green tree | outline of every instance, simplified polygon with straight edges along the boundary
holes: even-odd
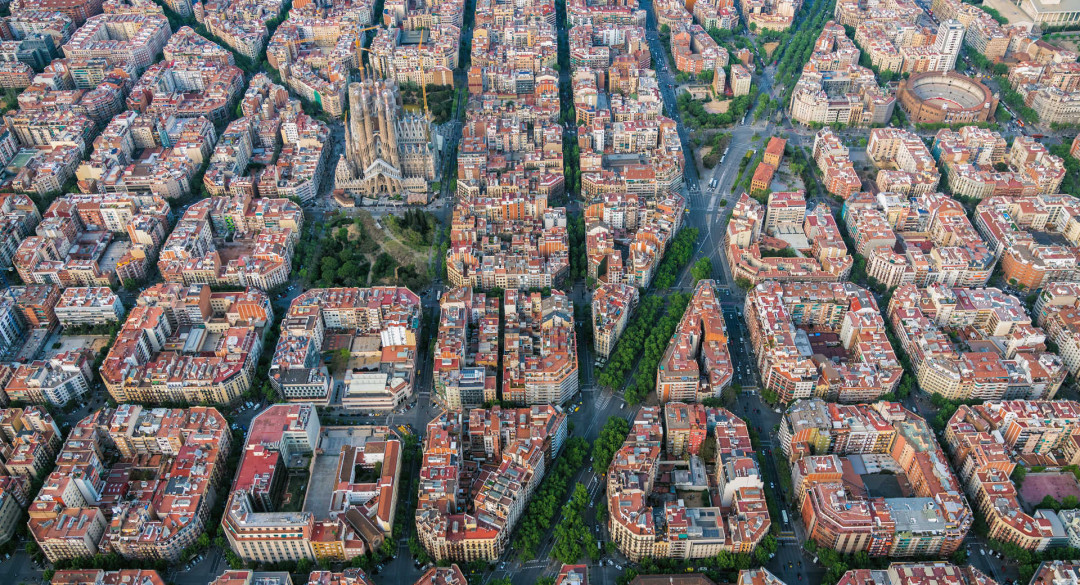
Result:
[[[386,538],[380,546],[380,551],[383,556],[386,557],[392,556],[396,551],[396,541],[390,538]]]
[[[620,417],[610,417],[593,444],[592,456],[594,472],[599,474],[606,473],[614,454],[621,446],[625,440],[630,427],[628,422]]]
[[[707,257],[703,257],[697,261],[691,270],[691,273],[694,278],[695,283],[700,280],[711,278],[712,272],[712,266],[711,259]]]

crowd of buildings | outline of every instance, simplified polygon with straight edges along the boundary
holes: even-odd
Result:
[[[385,28],[380,28],[370,46],[371,67],[383,78],[392,79],[400,84],[407,83],[417,87],[430,85],[441,86],[454,85],[453,72],[459,65],[462,21],[465,10],[464,0],[443,0],[412,2],[405,0],[396,0],[385,6],[382,18]]]
[[[900,383],[903,369],[886,333],[886,325],[877,302],[870,292],[852,283],[792,282],[767,281],[755,287],[747,294],[745,317],[763,388],[775,393],[779,401],[786,402],[814,397],[836,402],[866,402],[894,391]]]
[[[457,158],[456,201],[451,221],[450,245],[445,258],[448,280],[453,287],[518,289],[558,287],[569,274],[569,242],[565,207],[549,207],[549,200],[560,198],[569,189],[564,176],[563,128],[560,121],[559,73],[553,68],[557,62],[557,38],[554,3],[549,0],[530,0],[509,5],[483,1],[477,3],[471,46],[471,66],[467,73],[468,101]],[[566,7],[569,26],[577,24],[576,3]],[[627,15],[633,12],[621,7],[614,12]],[[596,13],[607,14],[600,5]]]
[[[995,196],[982,200],[976,209],[975,225],[999,260],[1005,282],[1034,291],[1056,281],[1076,281],[1078,277],[1077,230],[1080,219],[1080,209],[1070,195],[1040,195],[1024,197]]]
[[[349,71],[360,65],[357,47],[361,41],[360,28],[370,22],[370,5],[367,5],[368,19],[363,21],[348,20],[345,14],[331,15],[321,18],[315,14],[303,15],[295,9],[291,10],[288,19],[278,27],[266,48],[267,63],[276,70],[285,84],[304,99],[318,107],[331,116],[340,118],[347,106],[346,86],[349,81]],[[316,3],[308,3],[313,9]]]
[[[844,406],[813,399],[792,404],[781,422],[779,436],[784,453],[790,460],[793,489],[809,538],[821,546],[848,554],[864,552],[872,556],[905,557],[926,557],[947,556],[960,548],[975,519],[962,490],[962,485],[952,470],[928,423],[898,403],[884,402]],[[873,478],[883,475],[901,480],[909,497],[896,497]]]
[[[267,291],[285,283],[292,269],[292,257],[303,226],[304,216],[300,206],[289,199],[254,198],[249,192],[231,196],[208,197],[193,204],[182,214],[162,248],[157,265],[164,282],[188,285],[204,284],[216,286],[251,287]]]
[[[635,563],[646,558],[696,559],[717,556],[720,552],[751,554],[769,531],[771,521],[765,499],[764,486],[746,423],[727,410],[669,401],[662,407],[643,407],[635,414],[629,434],[620,449],[615,452],[606,477],[609,533],[622,554]],[[709,481],[704,464],[698,455],[705,441],[715,441],[717,491],[710,490],[702,507],[689,506],[668,486],[657,485],[665,477],[685,489],[708,489]],[[689,471],[673,468],[672,461],[688,456]]]
[[[728,342],[727,327],[720,304],[716,282],[711,280],[700,280],[697,284],[693,295],[658,366],[656,389],[658,399],[662,404],[670,402],[699,402],[709,398],[719,398],[724,388],[731,384],[734,372]]]
[[[53,201],[35,228],[35,234],[20,241],[11,261],[21,280],[27,284],[52,284],[62,287],[110,287],[131,279],[138,281],[146,278],[164,242],[169,225],[170,207],[164,199],[151,193],[117,193],[113,194],[69,194]],[[36,217],[33,213],[23,219]]]
[[[998,585],[997,581],[970,565],[958,566],[946,561],[927,560],[916,562],[893,562],[881,569],[851,569],[841,574],[838,583],[842,585]],[[371,585],[375,582],[361,569],[348,568],[338,572],[318,568],[305,576],[305,581],[294,581],[289,572],[245,569],[225,571],[211,581],[210,585]],[[156,571],[141,569],[112,570],[58,570],[51,581],[57,585],[122,585],[132,583],[143,585],[162,585],[166,582]],[[1080,581],[1080,564],[1064,561],[1043,561],[1036,568],[1029,584],[1074,585]],[[628,582],[632,585],[716,585],[703,571],[684,575],[638,575]],[[466,585],[465,573],[454,563],[444,567],[431,567],[412,585]],[[790,585],[763,567],[738,570],[733,576],[735,585]],[[569,565],[563,564],[554,578],[553,585],[588,585],[597,579],[589,577],[589,565]]]
[[[826,205],[820,204],[808,213],[805,192],[801,191],[773,192],[768,194],[767,207],[744,192],[732,209],[731,218],[727,225],[724,243],[726,257],[734,278],[747,280],[752,286],[766,281],[837,282],[846,280],[852,269],[853,261],[833,216]],[[765,252],[793,248],[799,251],[791,257]]]
[[[840,576],[838,583],[842,585],[998,585],[997,581],[970,565],[958,566],[946,561],[893,562],[880,569],[849,569]],[[294,581],[287,571],[226,570],[209,585],[372,585],[373,581],[362,569],[348,568],[340,572],[318,569],[311,572],[304,581]],[[57,585],[121,585],[132,583],[143,585],[162,585],[166,582],[156,571],[141,569],[112,570],[58,570],[51,581]],[[1076,585],[1080,580],[1080,564],[1064,561],[1044,561],[1036,567],[1029,584]],[[704,572],[683,575],[638,575],[629,581],[630,585],[716,585]],[[466,585],[465,575],[456,563],[445,567],[431,567],[412,585]],[[733,574],[735,585],[790,585],[763,567],[740,570]],[[554,585],[590,585],[589,566],[563,564],[554,579]]]
[[[895,193],[904,196],[916,196],[937,191],[940,179],[936,161],[923,141],[917,134],[904,129],[890,128],[875,128],[870,130],[866,151],[867,158],[877,169],[875,183],[879,191]]]
[[[580,169],[580,187],[582,195],[588,203],[601,202],[606,195],[639,197],[641,207],[652,208],[681,191],[685,161],[675,121],[664,115],[660,84],[652,63],[642,24],[635,21],[610,22],[605,14],[586,10],[583,2],[567,8],[576,24],[570,31],[574,52],[589,52],[590,58],[582,63],[572,59],[572,85]],[[669,8],[682,11],[682,24],[670,32],[676,69],[695,72],[722,70],[728,63],[728,56],[699,25],[691,25],[692,19],[680,3]],[[638,8],[637,2],[630,2],[626,7],[632,11]],[[659,4],[653,4],[659,15],[662,9]],[[670,203],[681,206],[681,199]],[[676,216],[674,229],[679,229]]]
[[[631,285],[615,283],[603,283],[592,292],[591,311],[593,338],[593,349],[598,357],[605,360],[609,358],[622,334],[627,326],[639,299],[638,289]]]
[[[322,427],[314,403],[274,404],[260,413],[251,421],[240,464],[229,491],[222,527],[233,551],[246,562],[267,563],[307,560],[323,563],[344,562],[379,550],[385,540],[391,538],[398,502],[403,453],[401,441],[387,427],[368,425],[330,430]],[[303,489],[289,488],[297,477],[308,481]]]
[[[570,30],[573,102],[576,117],[582,194],[588,204],[585,209],[587,276],[597,283],[620,283],[647,288],[667,246],[681,226],[685,203],[681,195],[683,157],[675,122],[663,115],[663,101],[642,26],[633,20],[610,23],[605,13],[591,10],[598,7],[575,5],[570,8],[575,26]],[[701,30],[692,43],[687,36],[685,50],[689,55],[693,43],[716,43]],[[683,65],[701,70],[714,70],[719,56],[713,52],[707,64]],[[627,6],[634,13],[636,2]],[[728,62],[725,50],[722,64]]]
[[[1057,353],[1070,373],[1075,376],[1080,374],[1080,319],[1076,310],[1080,307],[1077,302],[1080,298],[1080,285],[1072,282],[1049,282],[1039,293],[1033,309],[1033,314],[1036,324],[1044,330],[1048,340],[1056,345]]]
[[[50,562],[113,553],[132,559],[154,558],[174,561],[205,532],[216,495],[227,479],[225,470],[232,439],[227,419],[214,408],[150,408],[124,404],[92,413],[72,427],[55,461],[56,465],[29,506],[29,532]]]
[[[412,397],[416,384],[417,348],[421,317],[420,297],[405,287],[374,287],[370,288],[345,288],[311,289],[294,298],[281,323],[281,332],[270,366],[269,381],[286,400],[326,404],[332,400],[338,386],[343,385],[342,405],[373,410],[391,410]],[[344,372],[331,372],[322,356],[327,352],[348,354],[348,360],[343,366]]]
[[[834,17],[838,24],[855,28],[854,40],[870,60],[871,65],[879,72],[888,71],[898,73],[946,72],[953,70],[960,52],[965,32],[964,25],[951,17],[939,16],[941,23],[935,30],[919,22],[925,14],[918,4],[912,0],[888,0],[884,2],[870,2],[855,0],[843,0],[836,3]]]
[[[252,60],[256,60],[264,57],[269,33],[267,22],[282,18],[286,3],[281,0],[213,0],[201,2],[194,2],[190,0],[168,0],[164,3],[181,17],[187,18],[192,16],[212,34],[238,54]]]
[[[671,193],[659,198],[621,192],[599,194],[593,203],[584,209],[587,276],[593,282],[601,284],[620,284],[641,288],[648,288],[668,246],[680,228],[685,210],[685,199],[677,193]]]
[[[930,151],[945,170],[950,190],[953,195],[983,199],[996,196],[1019,196],[1028,197],[1038,194],[1056,194],[1066,174],[1062,158],[1050,154],[1043,144],[1027,136],[1017,136],[1010,147],[1002,135],[995,131],[966,125],[958,131],[942,129],[935,136]]]
[[[241,292],[212,292],[209,284],[160,283],[142,291],[100,367],[100,376],[109,394],[116,402],[229,404],[237,402],[256,380],[256,366],[262,351],[265,330],[274,318],[268,294],[254,287]]]
[[[938,394],[950,400],[1049,399],[1054,397],[1069,370],[1062,357],[1046,351],[1047,341],[1053,338],[1035,325],[1019,299],[996,288],[952,288],[940,282],[921,287],[907,283],[896,289],[889,303],[887,316],[910,362],[920,388],[928,395]]]
[[[866,258],[866,270],[869,277],[889,288],[910,284],[925,286],[936,283],[949,287],[983,287],[989,281],[997,260],[996,254],[972,225],[960,203],[940,192],[928,192],[921,195],[907,196],[891,192],[880,192],[876,195],[866,192],[852,194],[843,205],[841,213],[856,252]]]
[[[428,424],[424,434],[418,500],[415,517],[416,533],[428,554],[436,561],[495,562],[509,546],[511,534],[537,487],[554,464],[568,436],[567,417],[558,406],[540,405],[524,408],[502,408],[444,411]]]
[[[892,117],[896,99],[889,89],[880,86],[872,70],[859,65],[860,51],[852,40],[846,37],[844,26],[829,20],[814,45],[814,51],[805,65],[792,93],[790,112],[792,120],[805,124],[842,124],[846,126],[863,127],[874,125],[886,125]],[[837,11],[843,5],[837,2]]]
[[[45,479],[59,453],[63,436],[60,429],[48,412],[41,406],[28,406],[23,408],[5,408],[0,411],[0,539],[6,542],[13,538],[24,520],[26,511],[35,495],[32,491],[32,482]],[[0,400],[6,405],[9,397],[5,394]],[[11,373],[6,371],[5,377]]]
[[[305,203],[313,201],[319,193],[328,163],[329,149],[323,148],[330,138],[330,129],[326,124],[305,114],[299,101],[289,97],[287,89],[271,82],[265,74],[259,73],[252,78],[240,104],[243,116],[231,122],[222,133],[209,160],[203,178],[203,185],[207,194],[215,196],[230,195],[237,197],[257,195],[267,198],[297,199]],[[259,165],[259,170],[248,175],[249,165]]]
[[[435,347],[434,378],[436,401],[448,409],[475,408],[498,397],[517,404],[561,404],[569,400],[579,389],[577,344],[573,318],[573,308],[567,295],[557,290],[546,296],[538,292],[528,293],[516,290],[505,291],[502,300],[464,288],[457,288],[446,292],[441,301],[441,314]],[[497,387],[499,377],[502,381],[501,389]]]
[[[1068,519],[1077,515],[1070,510],[1061,518],[1053,509],[1038,509],[1029,514],[1026,510],[1041,503],[1029,502],[1029,506],[1022,506],[1018,488],[1010,477],[1016,466],[1058,468],[1080,462],[1080,442],[1077,435],[1080,418],[1080,403],[1072,401],[1011,400],[971,405],[962,405],[950,419],[943,435],[952,455],[954,466],[970,500],[986,520],[989,537],[1033,551],[1042,551],[1048,548],[1066,546],[1077,534],[1078,523]]]

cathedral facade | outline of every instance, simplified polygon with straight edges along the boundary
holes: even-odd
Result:
[[[368,79],[348,85],[349,109],[345,129],[346,150],[339,160],[335,174],[337,187],[354,196],[373,198],[401,195],[410,203],[427,204],[430,198],[430,184],[438,179],[438,155],[432,139],[431,124],[425,115],[405,113],[398,87],[393,80]]]

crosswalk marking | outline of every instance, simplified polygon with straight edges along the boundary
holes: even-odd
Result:
[[[601,395],[599,399],[596,403],[596,410],[603,410],[610,403],[611,399],[611,395],[605,392],[601,392]]]

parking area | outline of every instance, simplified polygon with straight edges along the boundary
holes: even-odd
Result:
[[[363,446],[369,439],[381,440],[385,435],[373,436],[373,426],[355,426],[353,427],[323,427],[319,444],[322,454],[316,454],[310,468],[310,478],[306,490],[306,497],[303,503],[303,510],[312,513],[318,521],[328,519],[336,478],[339,456],[345,445]]]
[[[62,335],[58,333],[53,335],[47,342],[43,351],[42,359],[49,359],[54,356],[66,352],[81,349],[86,349],[92,351],[95,355],[103,348],[107,347],[109,340],[109,336],[83,335]]]

